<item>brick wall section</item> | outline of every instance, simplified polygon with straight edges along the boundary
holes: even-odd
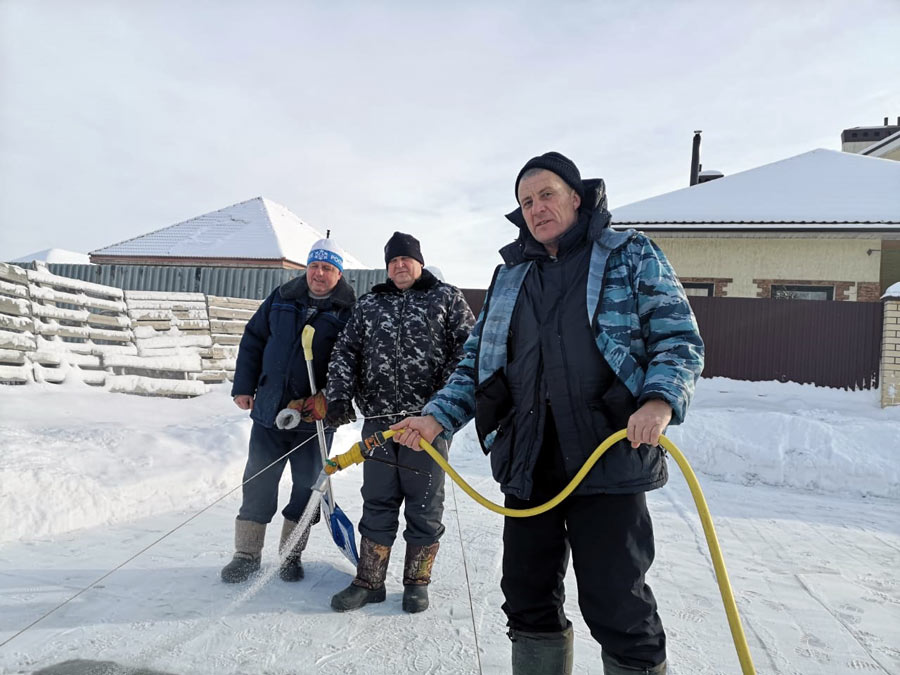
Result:
[[[900,405],[900,298],[890,298],[884,302],[884,315],[880,387],[882,407]]]
[[[713,293],[714,297],[727,297],[728,293],[726,287],[733,282],[733,278],[692,277],[678,277],[682,283],[701,283],[714,284],[714,289]]]
[[[881,287],[879,283],[875,282],[859,282],[857,285],[857,301],[864,302],[877,302],[880,300],[881,292]]]
[[[850,281],[828,280],[803,280],[781,279],[753,279],[753,282],[757,285],[759,289],[756,297],[763,298],[772,298],[771,286],[778,285],[817,286],[834,287],[834,300],[839,301],[845,301],[849,299],[849,289],[858,283]],[[878,301],[877,291],[873,300]],[[861,282],[861,285],[870,282]]]

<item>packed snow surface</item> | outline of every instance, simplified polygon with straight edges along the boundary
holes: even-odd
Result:
[[[181,675],[205,673],[502,673],[510,671],[500,580],[502,518],[485,510],[448,481],[444,521],[446,529],[430,589],[432,607],[419,616],[401,610],[402,539],[398,542],[389,572],[387,602],[345,614],[331,612],[329,598],[351,581],[353,571],[321,525],[315,528],[304,558],[305,580],[289,585],[277,577],[276,549],[281,517],[276,516],[266,542],[262,575],[245,585],[222,585],[218,572],[230,558],[250,424],[221,385],[195,399],[162,399],[110,393],[76,383],[0,387],[0,644],[0,673],[86,672],[63,662],[116,662],[128,673],[138,668]],[[702,379],[686,425],[668,431],[697,472],[714,520],[757,672],[792,674],[898,673],[900,662],[900,408],[880,409],[877,391],[848,392],[787,383],[755,383]],[[657,558],[649,576],[668,635],[671,674],[740,672],[699,519],[687,485],[672,461],[669,485],[648,495],[657,539]],[[450,462],[476,489],[495,502],[503,500],[470,427],[455,437]],[[591,638],[578,610],[575,580],[570,569],[566,610],[576,629],[576,673],[600,673],[600,648]],[[359,519],[361,470],[355,466],[334,477],[336,501],[354,522]],[[336,433],[334,452],[346,451],[358,437],[359,422]],[[51,610],[103,577],[101,581],[56,611]],[[285,504],[289,482],[285,476],[280,506]]]

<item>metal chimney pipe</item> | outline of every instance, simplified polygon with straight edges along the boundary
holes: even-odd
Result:
[[[698,184],[699,174],[699,167],[700,143],[702,130],[695,130],[694,133],[692,148],[692,155],[690,173],[690,180],[689,185],[692,186]]]
[[[889,119],[886,115],[886,117],[884,117],[884,126],[889,126]]]

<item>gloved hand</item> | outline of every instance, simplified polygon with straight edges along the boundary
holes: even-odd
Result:
[[[275,424],[277,428],[285,430],[292,429],[298,426],[302,418],[300,412],[289,407],[282,410],[276,416]]]
[[[338,399],[327,404],[327,413],[325,419],[326,425],[336,428],[344,424],[355,422],[356,418],[354,410],[351,401],[346,399]]]
[[[327,411],[327,404],[324,393],[320,391],[314,395],[304,399],[302,405],[299,409],[302,418],[304,422],[313,422],[325,419]]]

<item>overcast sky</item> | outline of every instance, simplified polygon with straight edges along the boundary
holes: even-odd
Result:
[[[688,181],[692,131],[703,129],[702,165],[730,174],[818,147],[840,149],[840,131],[851,126],[879,125],[900,115],[900,0],[737,2],[390,2],[356,2],[0,0],[0,261],[52,247],[86,252],[260,195],[283,204],[372,266],[381,266],[384,241],[398,228],[420,237],[426,262],[440,267],[450,282],[469,287],[486,287],[500,247],[515,235],[501,214],[514,208],[513,179],[527,158],[554,148],[572,157],[586,177],[604,176],[613,207],[683,187]]]

